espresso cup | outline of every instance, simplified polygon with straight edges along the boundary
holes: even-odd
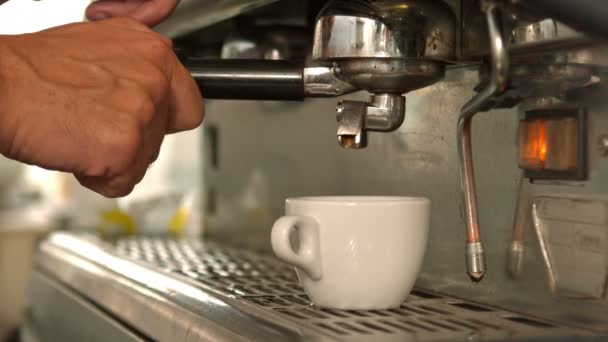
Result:
[[[410,293],[418,276],[426,250],[430,217],[430,200],[423,198],[397,197],[303,197],[286,199],[286,215],[275,222],[271,236],[272,247],[277,257],[285,262],[294,266],[305,291],[314,304],[321,307],[343,309],[381,309],[399,307]]]

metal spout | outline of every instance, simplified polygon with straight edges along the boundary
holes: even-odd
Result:
[[[338,141],[342,147],[358,149],[366,147],[366,132],[393,132],[401,126],[405,117],[405,99],[402,95],[414,90],[426,87],[444,78],[446,64],[456,58],[456,43],[457,21],[452,9],[442,0],[397,0],[377,1],[365,0],[357,1],[329,0],[316,19],[312,58],[314,63],[332,63],[332,76],[343,82],[337,89],[347,86],[373,94],[369,103],[346,101],[338,107]]]
[[[392,94],[376,94],[371,97],[366,109],[365,129],[369,131],[386,132],[391,132],[397,130],[403,123],[405,118],[406,100],[404,96]]]
[[[364,127],[367,107],[366,103],[358,101],[343,101],[338,104],[336,112],[337,112],[338,130],[337,135],[339,144],[344,148],[355,149],[365,148],[367,145],[367,134]]]
[[[485,264],[485,252],[483,246],[481,242],[477,242],[473,243],[467,243],[466,248],[467,272],[469,276],[473,282],[477,283],[482,280],[484,276],[486,271]]]
[[[338,132],[337,133],[339,143],[342,147],[352,149],[361,149],[367,147],[367,131],[388,132],[396,130],[401,126],[405,118],[405,107],[406,101],[404,96],[391,94],[372,95],[369,103],[358,101],[344,101],[338,104],[337,109]]]
[[[365,138],[365,134],[362,134],[358,135],[344,135],[338,136],[338,141],[341,147],[348,149],[361,149],[366,147],[367,146],[367,142]]]

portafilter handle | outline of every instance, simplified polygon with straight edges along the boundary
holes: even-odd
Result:
[[[205,99],[259,100],[301,101],[305,98],[304,83],[304,63],[296,61],[244,59],[214,59],[192,58],[180,58],[197,83]]]

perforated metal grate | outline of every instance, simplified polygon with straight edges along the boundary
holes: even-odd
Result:
[[[334,310],[314,307],[300,286],[296,275],[292,268],[281,263],[272,257],[198,242],[180,242],[164,239],[138,238],[119,241],[116,246],[118,255],[150,264],[156,269],[172,273],[196,282],[205,288],[241,301],[315,329],[321,334],[344,339],[361,338],[388,339],[405,337],[423,341],[472,339],[479,340],[510,340],[557,336],[577,336],[581,332],[540,320],[422,290],[414,290],[407,300],[398,308],[385,310],[357,311]]]

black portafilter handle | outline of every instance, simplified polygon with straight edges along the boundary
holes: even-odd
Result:
[[[257,100],[300,101],[304,100],[304,62],[277,60],[238,59],[217,59],[187,58],[180,55],[180,59],[197,83],[205,99]]]

